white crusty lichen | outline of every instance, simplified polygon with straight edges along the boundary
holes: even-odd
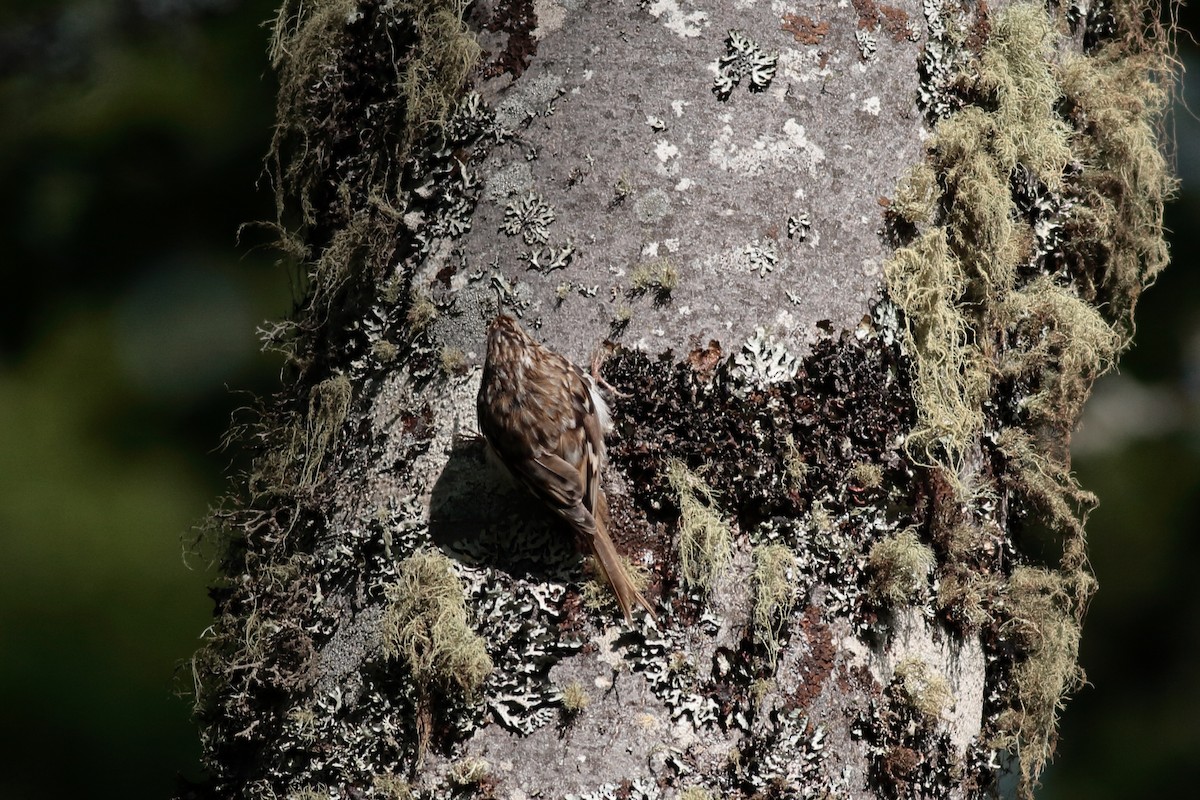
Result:
[[[802,211],[797,214],[790,216],[787,221],[787,235],[789,239],[795,238],[802,242],[806,239],[812,226],[811,219],[807,211]]]
[[[926,114],[935,119],[947,118],[958,106],[961,101],[956,96],[952,85],[956,75],[960,48],[955,43],[955,37],[949,35],[946,19],[943,15],[945,0],[922,0],[922,10],[926,21],[927,37],[922,53],[922,69],[923,77],[918,88],[919,105]]]
[[[746,177],[765,176],[803,172],[816,176],[818,167],[825,159],[824,149],[809,137],[805,127],[794,118],[784,120],[781,131],[768,131],[749,137],[741,127],[735,130],[735,119],[733,114],[723,114],[718,117],[722,124],[709,146],[709,163],[723,170],[735,172]]]
[[[768,88],[776,73],[778,55],[765,53],[757,43],[740,30],[730,30],[725,40],[726,52],[718,61],[717,75],[712,88],[717,97],[726,101],[743,78],[748,78],[748,87],[751,92],[761,92]]]
[[[531,190],[508,204],[505,209],[504,216],[503,232],[510,236],[521,235],[525,244],[545,244],[549,239],[548,226],[554,222],[556,217],[553,209],[540,194]]]
[[[607,783],[594,790],[576,794],[564,794],[565,800],[618,800],[618,798],[628,798],[632,800],[659,800],[663,795],[655,782],[642,779],[635,779],[629,784],[619,784]]]
[[[463,564],[458,571],[467,589],[474,629],[484,638],[495,667],[484,685],[483,700],[489,715],[500,727],[525,736],[557,719],[560,693],[550,680],[549,671],[559,661],[579,651],[584,641],[561,632],[564,616],[563,603],[568,584],[581,578],[577,571],[578,557],[571,543],[542,526],[533,525],[511,517],[495,528],[486,528],[480,536],[450,542],[447,547]],[[538,564],[544,580],[515,576],[512,564]]]
[[[855,30],[855,40],[860,52],[861,57],[864,62],[870,61],[874,58],[877,48],[878,41],[876,31],[869,29],[860,28]]]
[[[523,253],[520,257],[527,264],[527,269],[532,269],[543,273],[547,273],[557,270],[564,269],[570,265],[573,260],[576,249],[570,240],[561,247],[545,247]]]
[[[757,271],[760,277],[765,277],[767,273],[772,271],[779,261],[777,244],[772,240],[765,239],[745,245],[742,251],[742,256],[751,271]]]

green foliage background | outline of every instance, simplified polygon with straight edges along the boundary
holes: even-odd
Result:
[[[231,417],[250,398],[236,390],[271,392],[280,364],[258,352],[255,325],[289,311],[293,287],[253,229],[237,241],[238,225],[273,216],[272,196],[261,168],[273,125],[274,83],[267,70],[265,21],[272,16],[274,0],[11,0],[0,7],[0,260],[5,278],[0,330],[0,723],[8,733],[0,777],[0,797],[163,798],[175,789],[178,775],[199,779],[197,737],[189,718],[187,661],[210,618],[207,563],[183,556],[191,528],[225,487],[223,474],[237,454],[216,451]],[[1199,601],[1192,571],[1200,560],[1200,280],[1196,235],[1200,225],[1200,124],[1182,105],[1173,122],[1183,191],[1168,213],[1175,262],[1140,303],[1136,348],[1124,358],[1121,374],[1103,378],[1077,438],[1076,463],[1082,483],[1102,497],[1089,525],[1093,563],[1101,585],[1085,627],[1081,658],[1092,682],[1064,712],[1059,755],[1044,777],[1043,798],[1169,796],[1200,781]],[[1181,36],[1186,64],[1196,59],[1189,40]]]

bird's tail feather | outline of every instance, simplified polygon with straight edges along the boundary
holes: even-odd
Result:
[[[657,624],[658,618],[652,606],[636,587],[624,564],[601,519],[597,519],[594,535],[589,540],[600,571],[602,575],[612,588],[627,623],[632,621],[631,611],[635,603],[642,606]]]

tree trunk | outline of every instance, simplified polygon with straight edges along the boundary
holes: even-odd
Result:
[[[306,265],[307,285],[296,314],[265,334],[290,360],[285,388],[233,439],[254,461],[209,525],[224,558],[215,622],[196,660],[197,708],[214,797],[963,797],[1031,789],[1052,747],[1060,701],[1083,677],[1075,661],[1083,612],[1092,590],[1082,524],[1092,500],[1070,477],[1069,436],[1093,381],[1127,345],[1136,296],[1166,261],[1160,214],[1173,184],[1154,135],[1171,74],[1167,39],[1143,4],[919,4],[648,1],[284,0],[271,52],[282,82],[273,158],[282,246]],[[660,620],[625,623],[562,525],[486,461],[473,421],[486,325],[498,309],[515,314],[535,337],[584,366],[602,354],[616,421],[605,476],[615,541],[641,576]]]

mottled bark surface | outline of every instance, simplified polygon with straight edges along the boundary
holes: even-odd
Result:
[[[534,0],[471,3],[330,0],[282,5],[272,53],[283,80],[274,158],[283,245],[308,266],[308,294],[293,318],[267,331],[294,369],[242,440],[256,460],[211,525],[226,536],[215,626],[196,660],[198,704],[212,795],[257,797],[966,797],[996,791],[1003,772],[1032,784],[1051,750],[1059,701],[1081,679],[1075,660],[1083,609],[1092,590],[1081,526],[1091,500],[1069,476],[1068,437],[1092,382],[1125,346],[1138,291],[1165,264],[1160,208],[1171,187],[1154,135],[1168,63],[1141,6],[1051,7],[924,4]],[[582,364],[604,352],[603,374],[618,390],[606,477],[616,543],[643,576],[662,623],[626,625],[563,528],[488,463],[473,428],[484,327],[499,305],[518,315],[533,335]]]

